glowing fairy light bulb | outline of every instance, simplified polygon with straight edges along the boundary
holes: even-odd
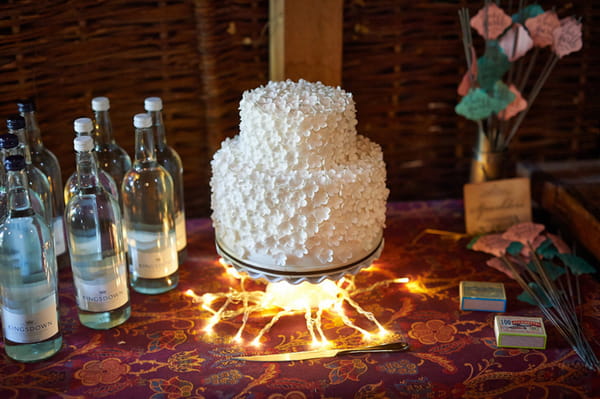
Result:
[[[246,291],[244,282],[248,277],[229,265],[221,257],[217,262],[223,266],[227,275],[240,281],[239,289],[230,288],[228,292],[216,293],[206,293],[200,296],[189,290],[184,293],[194,301],[201,304],[201,308],[211,314],[203,329],[208,334],[213,333],[216,325],[221,321],[241,318],[241,324],[231,340],[241,344],[243,333],[252,315],[257,314],[262,320],[267,313],[271,317],[249,343],[254,346],[260,346],[262,337],[283,317],[295,315],[304,315],[306,326],[314,348],[324,348],[332,345],[323,332],[323,313],[336,317],[349,327],[360,333],[366,342],[376,338],[381,339],[389,334],[372,313],[365,310],[351,297],[355,295],[395,283],[409,283],[409,278],[398,278],[379,281],[365,288],[357,289],[353,276],[345,277],[336,282],[325,280],[317,284],[305,282],[295,285],[286,282],[266,283],[264,291]],[[372,333],[357,325],[346,314],[345,305],[377,327],[377,333]]]

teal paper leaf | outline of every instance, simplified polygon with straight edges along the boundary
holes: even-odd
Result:
[[[496,107],[495,101],[483,90],[479,88],[471,90],[466,96],[464,96],[455,108],[456,113],[470,120],[476,121],[484,119],[491,115]]]
[[[516,256],[520,254],[524,246],[523,244],[519,242],[513,241],[508,247],[506,250],[510,255]]]
[[[565,269],[550,261],[542,260],[542,266],[545,272],[552,281],[556,280],[559,277],[565,273]],[[537,273],[538,268],[531,261],[528,265],[529,269]]]
[[[497,41],[488,41],[484,55],[478,59],[477,63],[478,71],[478,80],[480,87],[490,93],[492,92],[497,81],[501,79],[503,75],[507,72],[510,67],[510,63],[507,56],[499,45]]]
[[[595,273],[596,269],[585,260],[575,255],[571,254],[559,254],[558,256],[565,265],[570,269],[572,273],[578,275],[590,273]]]
[[[544,13],[543,8],[538,4],[532,4],[520,10],[519,12],[512,15],[512,19],[514,23],[518,23],[523,24],[527,19],[532,18]]]
[[[558,251],[551,240],[547,239],[536,249],[536,253],[540,256],[546,259],[551,259],[558,255]]]
[[[530,304],[538,306],[543,306],[547,308],[551,308],[551,303],[548,297],[541,287],[533,282],[529,282],[529,286],[542,303],[540,305],[527,291],[523,291],[519,296],[518,294],[517,299]]]
[[[494,110],[495,113],[498,113],[506,108],[515,98],[515,94],[510,90],[508,86],[501,81],[497,81],[494,86],[493,92],[494,106],[496,107]]]

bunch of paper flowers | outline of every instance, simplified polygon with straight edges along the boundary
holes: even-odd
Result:
[[[582,23],[572,16],[559,19],[555,11],[544,11],[540,5],[535,4],[522,8],[516,13],[510,16],[494,3],[486,0],[485,5],[474,17],[469,20],[468,10],[463,9],[459,11],[463,42],[468,69],[459,86],[458,93],[463,97],[455,109],[458,114],[476,122],[479,128],[490,141],[492,148],[498,151],[506,149],[516,133],[521,122],[559,59],[573,52],[580,50],[582,46]],[[550,52],[535,82],[528,82],[542,48],[549,48]],[[485,39],[485,50],[483,56],[477,58],[471,34],[471,26]],[[523,90],[530,90],[527,95]]]
[[[544,315],[556,328],[590,369],[600,370],[600,363],[586,337],[581,321],[583,303],[581,297],[579,276],[596,272],[595,268],[582,258],[572,254],[569,248],[560,237],[546,232],[544,225],[527,222],[515,225],[503,233],[482,235],[474,238],[467,246],[471,249],[488,253],[495,256],[487,261],[487,265],[504,273],[519,284],[524,291],[518,298],[538,306]]]

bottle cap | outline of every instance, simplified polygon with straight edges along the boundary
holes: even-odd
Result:
[[[74,124],[74,129],[76,133],[88,133],[92,132],[94,127],[93,123],[91,119],[86,117],[81,118],[75,119]]]
[[[8,129],[12,130],[16,130],[25,128],[25,120],[22,116],[17,114],[18,115],[11,115],[6,121],[6,125]]]
[[[17,136],[13,134],[2,134],[4,135],[0,135],[0,148],[4,149],[8,149],[17,147],[19,143],[18,136]]]
[[[95,111],[108,111],[110,108],[110,102],[108,98],[103,96],[99,97],[97,97],[93,98],[91,102],[92,110]]]
[[[140,113],[135,115],[133,119],[133,123],[135,128],[148,128],[152,126],[152,119],[149,114],[141,113]]]
[[[4,166],[7,171],[16,171],[24,169],[26,164],[25,161],[24,157],[21,155],[13,155],[6,157],[6,158],[4,162]]]
[[[34,111],[36,110],[35,103],[32,99],[21,99],[17,101],[17,107],[19,112],[29,112]]]
[[[163,106],[162,101],[160,97],[149,97],[144,100],[144,107],[146,111],[161,111]]]
[[[77,138],[76,136],[73,142],[75,151],[80,152],[88,151],[92,151],[94,148],[94,139],[90,136],[78,136]]]

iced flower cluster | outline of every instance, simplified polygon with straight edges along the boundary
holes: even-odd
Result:
[[[340,89],[301,80],[297,82],[274,82],[245,93],[240,103],[240,134],[231,139],[226,139],[212,160],[212,218],[217,237],[239,257],[281,270],[291,265],[308,269],[361,259],[376,247],[381,237],[385,221],[386,202],[389,192],[385,185],[386,174],[381,147],[356,132],[355,106],[351,95]]]

